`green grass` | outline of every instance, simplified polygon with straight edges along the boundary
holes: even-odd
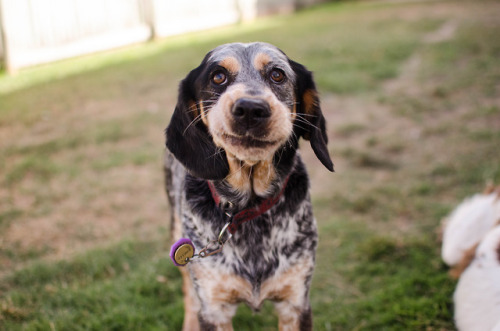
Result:
[[[53,264],[38,263],[15,273],[6,280],[6,285],[11,289],[2,307],[2,314],[7,320],[5,325],[7,329],[12,329],[21,323],[26,330],[49,329],[53,327],[60,329],[100,329],[104,326],[108,329],[139,329],[148,327],[179,329],[183,322],[178,313],[182,300],[178,290],[181,286],[176,270],[164,258],[154,257],[159,247],[157,243],[125,242],[115,247],[91,251],[70,261],[63,261]],[[171,301],[178,301],[172,306]]]
[[[206,52],[222,42],[263,40],[278,45],[291,57],[314,71],[329,129],[330,149],[337,171],[333,176],[323,170],[305,142],[301,148],[312,178],[312,194],[320,235],[316,270],[311,290],[315,330],[453,330],[452,294],[455,284],[441,260],[437,232],[441,220],[463,197],[482,190],[486,182],[500,183],[500,124],[499,120],[500,42],[498,38],[500,6],[494,1],[468,2],[439,1],[394,3],[370,2],[330,3],[287,16],[269,17],[250,24],[181,36],[148,44],[27,69],[12,77],[0,73],[0,282],[0,330],[179,330],[183,320],[180,272],[168,262],[168,209],[162,183],[163,132],[176,102],[177,84],[189,70],[197,66]],[[233,323],[237,330],[276,330],[277,318],[270,303],[266,303],[259,315],[242,305]],[[429,42],[427,37],[451,20],[457,25],[453,37],[437,42]]]

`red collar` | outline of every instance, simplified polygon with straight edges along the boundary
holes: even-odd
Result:
[[[237,213],[233,216],[230,225],[228,226],[228,230],[232,235],[236,232],[240,225],[246,222],[254,219],[263,214],[272,208],[279,200],[283,194],[287,185],[289,177],[287,177],[284,182],[282,187],[280,191],[276,196],[265,199],[259,206],[252,208],[245,209]],[[213,184],[209,181],[207,181],[209,187],[214,201],[217,207],[220,205],[221,198],[217,192]]]

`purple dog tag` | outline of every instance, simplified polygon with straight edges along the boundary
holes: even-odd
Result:
[[[174,264],[175,265],[180,267],[185,266],[194,255],[195,249],[193,244],[191,240],[187,238],[181,238],[175,243],[171,246],[170,257]]]

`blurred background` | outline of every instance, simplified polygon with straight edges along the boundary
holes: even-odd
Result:
[[[324,114],[328,122],[329,148],[337,172],[331,175],[315,158],[308,143],[301,144],[301,152],[311,176],[312,197],[320,234],[316,270],[311,291],[315,330],[454,330],[452,296],[455,285],[440,257],[439,231],[441,220],[465,197],[481,190],[489,183],[500,183],[500,19],[499,1],[373,1],[203,0],[181,1],[139,0],[0,0],[0,256],[0,330],[180,330],[183,316],[180,274],[167,258],[170,245],[168,207],[163,184],[164,130],[176,104],[178,82],[197,66],[207,52],[221,43],[261,41],[272,43],[314,72]],[[276,330],[277,320],[271,304],[265,304],[259,315],[242,306],[233,322],[237,330]]]
[[[147,41],[185,33],[254,20],[258,16],[262,16],[280,13],[290,13],[297,9],[326,1],[324,0],[218,0],[208,1],[200,0],[178,1],[152,0],[92,0],[88,1],[80,0],[3,0],[0,9],[3,14],[1,18],[0,59],[3,58],[5,68],[11,73],[20,68]]]

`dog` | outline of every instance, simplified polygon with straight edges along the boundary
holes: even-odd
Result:
[[[309,141],[316,156],[325,167],[333,173],[334,168],[327,146],[326,121],[321,110],[318,94],[311,72],[304,66],[290,59],[280,49],[270,44],[258,42],[249,44],[235,43],[222,45],[209,52],[198,67],[193,70],[180,83],[178,101],[166,132],[167,154],[165,164],[166,189],[172,212],[171,233],[174,239],[188,238],[196,249],[204,248],[198,253],[182,259],[187,265],[182,268],[185,315],[183,325],[183,330],[232,330],[232,319],[240,302],[258,311],[265,300],[271,300],[277,310],[280,330],[312,330],[312,319],[309,292],[315,261],[315,252],[318,239],[316,222],[312,212],[307,172],[298,151],[298,144],[301,137]]]
[[[500,331],[500,189],[492,187],[481,194],[477,194],[464,200],[451,214],[444,222],[444,227],[442,249],[442,259],[452,268],[452,276],[459,279],[453,296],[455,324],[460,331],[473,331],[477,330]]]

